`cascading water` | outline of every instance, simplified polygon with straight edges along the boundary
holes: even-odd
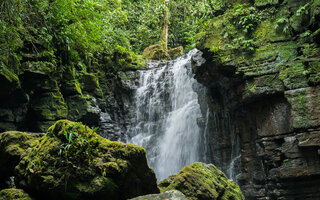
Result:
[[[151,166],[155,169],[158,179],[161,180],[177,172],[185,166],[197,161],[204,161],[201,155],[206,145],[203,136],[203,132],[199,126],[199,120],[203,118],[198,101],[198,95],[194,88],[203,87],[192,77],[191,66],[191,56],[197,52],[197,50],[191,50],[188,54],[173,61],[165,62],[155,62],[149,63],[148,70],[140,71],[140,85],[136,92],[135,101],[136,105],[133,125],[128,131],[130,137],[129,142],[143,146],[147,149],[149,162]]]
[[[147,64],[147,69],[138,71],[139,83],[135,95],[135,105],[132,114],[132,121],[127,133],[127,142],[136,144],[142,146],[147,150],[147,154],[150,166],[154,168],[159,181],[166,178],[170,175],[175,174],[185,166],[197,161],[204,162],[212,162],[220,168],[228,175],[230,179],[236,180],[240,160],[239,143],[229,116],[226,117],[218,116],[207,103],[207,89],[196,81],[193,77],[191,66],[191,59],[196,57],[197,66],[203,62],[202,53],[197,50],[192,50],[187,55],[180,57],[175,60],[166,62],[151,62]],[[222,144],[216,144],[216,142],[222,142]]]

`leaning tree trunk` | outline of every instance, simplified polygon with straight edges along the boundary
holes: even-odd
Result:
[[[162,29],[160,41],[163,45],[165,51],[169,50],[168,49],[167,47],[168,39],[168,14],[166,9],[165,9],[164,9],[163,14]],[[163,2],[164,8],[165,8],[165,0],[163,0]]]

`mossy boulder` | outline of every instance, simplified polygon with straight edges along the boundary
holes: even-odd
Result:
[[[28,148],[30,148],[35,141],[39,138],[39,135],[30,135],[26,133],[15,131],[9,131],[0,134],[0,180],[2,185],[9,177],[14,175],[14,170],[15,166],[19,163],[20,159],[26,154]]]
[[[169,54],[168,53],[164,48],[163,45],[159,44],[155,44],[148,47],[144,50],[143,55],[146,59],[155,60],[169,60],[170,58]]]
[[[176,190],[180,191],[190,200],[227,200],[231,199],[238,200],[242,200],[245,198],[241,192],[239,187],[235,182],[229,181],[225,174],[219,170],[212,164],[194,163],[182,169],[176,176],[172,176],[158,184],[159,187],[162,193],[169,190]]]
[[[20,189],[16,189],[13,188],[9,189],[5,189],[0,191],[0,200],[32,200],[32,198],[26,193],[22,190]]]
[[[168,50],[168,55],[169,55],[171,59],[175,59],[176,58],[183,55],[183,48],[184,47],[181,46]]]
[[[113,142],[103,138],[97,134],[92,129],[79,123],[73,122],[66,120],[60,120],[48,129],[47,134],[37,141],[22,159],[16,168],[16,175],[17,185],[25,190],[39,199],[75,199],[79,200],[84,199],[127,199],[142,195],[159,192],[156,183],[156,178],[153,170],[148,167],[145,149],[139,146],[117,142]]]

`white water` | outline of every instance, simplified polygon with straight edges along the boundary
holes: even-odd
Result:
[[[157,62],[149,63],[149,70],[140,71],[140,84],[136,92],[135,99],[136,104],[133,125],[128,132],[129,137],[129,142],[140,145],[147,149],[149,162],[152,168],[154,168],[159,181],[166,178],[170,175],[175,174],[183,167],[197,161],[203,161],[200,150],[207,146],[205,139],[201,139],[205,133],[201,133],[201,130],[198,124],[198,120],[203,118],[198,101],[198,94],[193,90],[202,86],[192,77],[191,68],[191,56],[197,52],[197,50],[191,50],[188,54],[173,61],[167,62]]]

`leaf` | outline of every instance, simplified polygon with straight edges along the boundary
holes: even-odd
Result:
[[[100,127],[95,127],[92,132],[96,132],[99,128]]]

